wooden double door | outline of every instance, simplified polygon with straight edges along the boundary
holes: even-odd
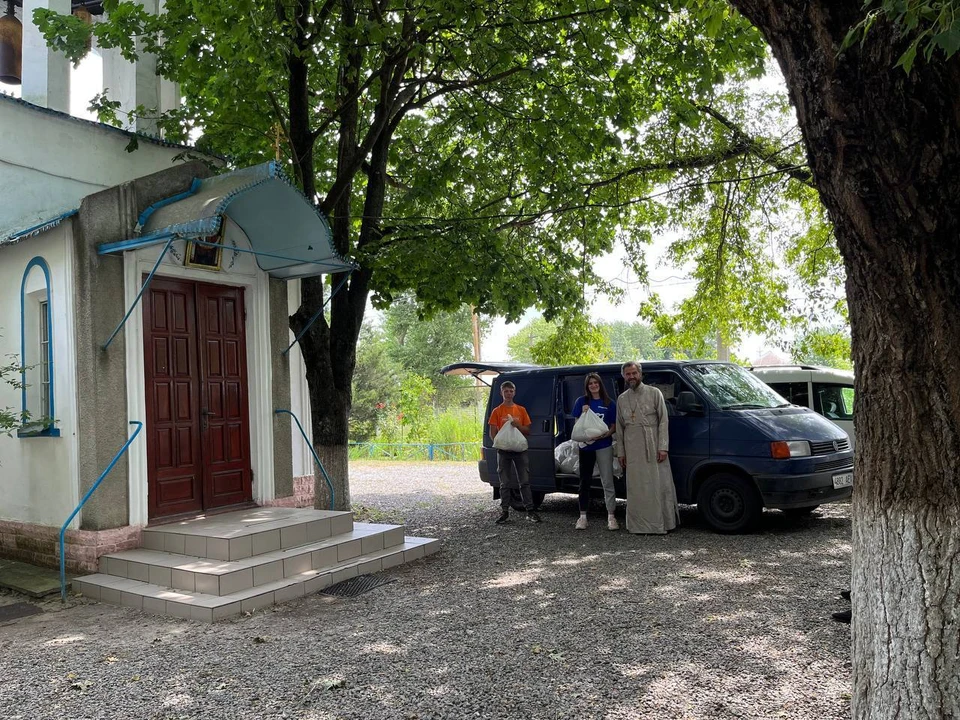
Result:
[[[148,473],[148,518],[155,519],[248,503],[252,498],[244,301],[243,289],[181,280],[154,277],[143,303]]]

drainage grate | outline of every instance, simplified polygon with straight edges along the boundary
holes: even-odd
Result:
[[[394,582],[396,578],[390,578],[377,575],[360,575],[325,588],[320,592],[324,594],[342,597],[355,597],[371,590],[379,586]]]
[[[42,613],[42,609],[33,604],[22,602],[19,602],[0,606],[0,622],[3,622]]]

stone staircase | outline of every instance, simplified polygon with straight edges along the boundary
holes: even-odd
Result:
[[[94,600],[136,608],[148,612],[207,622],[227,618],[320,591],[326,587],[361,574],[375,573],[431,554],[439,550],[439,540],[405,536],[403,526],[354,522],[350,512],[287,508],[262,507],[147,528],[142,532],[142,548],[105,555],[99,559],[99,573],[73,580],[73,589]]]

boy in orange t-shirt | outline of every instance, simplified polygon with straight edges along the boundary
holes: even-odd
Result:
[[[529,481],[528,459],[526,451],[516,452],[497,449],[498,471],[500,482],[501,515],[496,520],[497,525],[508,521],[511,496],[511,488],[515,485],[519,486],[521,497],[527,512],[527,519],[535,523],[541,522],[539,515],[535,511]],[[513,382],[505,381],[500,386],[503,403],[492,411],[488,421],[491,439],[495,437],[509,419],[523,435],[529,435],[531,420],[524,406],[514,403],[516,389]]]

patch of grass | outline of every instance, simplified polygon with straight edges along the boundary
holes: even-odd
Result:
[[[395,510],[385,510],[360,504],[353,504],[352,507],[355,522],[365,522],[383,524],[405,524],[404,518]]]

